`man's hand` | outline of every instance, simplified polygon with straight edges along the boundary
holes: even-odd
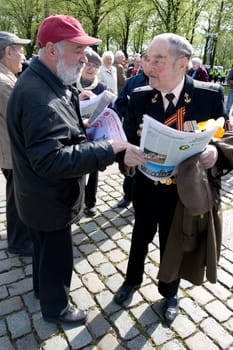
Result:
[[[129,143],[125,153],[124,162],[126,166],[131,167],[132,167],[146,163],[146,160],[143,153],[138,146],[133,145]]]
[[[218,152],[216,147],[212,145],[207,145],[207,146],[204,151],[200,154],[200,161],[204,169],[208,169],[213,167],[215,164],[217,160],[218,156]]]
[[[111,140],[109,141],[112,146],[114,154],[116,154],[120,152],[125,151],[124,162],[127,167],[133,167],[142,164],[146,162],[143,152],[141,151],[139,147],[131,144],[126,141],[121,141]]]

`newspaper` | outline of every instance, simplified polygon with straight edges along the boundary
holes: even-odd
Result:
[[[148,115],[144,115],[144,122],[141,137],[140,148],[143,152],[147,161],[145,164],[138,166],[139,170],[148,177],[153,180],[159,180],[166,179],[176,174],[176,166],[186,159],[203,151],[215,133],[218,127],[212,129],[207,131],[199,132],[185,132],[176,130],[161,123],[155,120]]]
[[[110,139],[126,141],[126,136],[123,130],[121,121],[120,121],[119,117],[116,112],[109,108],[105,108],[91,123],[89,128],[87,130],[87,136],[88,140],[95,140],[93,141],[102,140],[110,140]]]
[[[106,107],[112,102],[114,101],[115,97],[116,96],[109,91],[105,89],[101,94],[97,95],[96,96],[86,100],[80,101],[79,104],[81,116],[89,116],[89,123],[93,121],[103,110]]]

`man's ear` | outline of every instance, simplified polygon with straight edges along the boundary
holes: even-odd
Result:
[[[55,46],[54,43],[50,42],[48,42],[47,44],[46,42],[45,50],[47,54],[50,58],[50,59],[54,57],[55,58],[57,59],[58,55],[58,50]]]

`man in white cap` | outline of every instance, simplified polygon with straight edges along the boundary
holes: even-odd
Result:
[[[8,100],[17,79],[15,75],[22,71],[22,65],[25,60],[25,57],[23,53],[24,46],[30,43],[30,39],[22,39],[12,33],[1,31],[0,34],[0,167],[4,176],[6,179],[6,208],[7,232],[8,252],[24,256],[32,256],[32,242],[29,236],[28,228],[19,218],[15,204],[12,163],[10,146],[10,142],[7,130],[6,119],[6,112]]]
[[[21,218],[30,228],[34,246],[33,267],[33,285],[35,296],[39,298],[43,317],[47,321],[57,323],[83,324],[87,318],[85,312],[69,304],[69,291],[71,280],[73,264],[73,257],[71,227],[72,222],[77,222],[78,216],[83,203],[83,198],[85,187],[85,174],[104,169],[114,162],[116,154],[125,150],[125,162],[128,167],[144,162],[142,152],[136,147],[127,142],[114,140],[94,142],[87,142],[84,128],[78,107],[77,95],[71,85],[76,81],[82,67],[87,61],[84,51],[87,46],[99,43],[99,39],[88,36],[84,31],[80,23],[75,18],[64,15],[55,15],[46,18],[39,27],[37,38],[40,49],[38,57],[33,57],[28,68],[19,78],[10,99],[8,106],[8,127],[12,148],[12,153],[15,171],[15,188],[17,204]]]

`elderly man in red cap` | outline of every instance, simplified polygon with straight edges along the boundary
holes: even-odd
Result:
[[[11,141],[13,161],[15,170],[15,183],[16,201],[21,219],[30,229],[34,245],[33,268],[33,285],[35,296],[39,298],[43,317],[47,321],[57,323],[83,324],[87,318],[84,311],[70,305],[69,300],[69,291],[71,280],[73,264],[71,227],[72,222],[76,222],[82,205],[85,185],[85,174],[105,169],[109,165],[113,163],[117,154],[124,151],[124,160],[127,166],[132,166],[145,162],[142,153],[138,148],[124,141],[113,140],[94,142],[87,142],[84,128],[78,107],[78,96],[72,85],[76,81],[82,67],[87,61],[84,51],[87,46],[100,43],[99,39],[87,35],[80,24],[75,18],[64,15],[54,15],[45,19],[40,26],[37,35],[38,43],[40,48],[38,57],[33,57],[29,66],[18,80],[10,99],[8,107],[8,128]]]

